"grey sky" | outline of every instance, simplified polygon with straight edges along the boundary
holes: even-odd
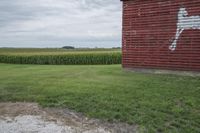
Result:
[[[0,0],[0,47],[60,47],[64,45],[73,45],[77,47],[106,47],[121,46],[121,4],[120,0]]]

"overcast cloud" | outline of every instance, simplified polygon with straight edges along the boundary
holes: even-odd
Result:
[[[77,47],[106,47],[121,46],[121,5],[120,0],[0,0],[0,47],[60,47],[64,45],[73,45]]]

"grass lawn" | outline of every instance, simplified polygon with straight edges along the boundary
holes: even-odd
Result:
[[[176,133],[196,133],[200,132],[200,78],[166,75],[141,74],[123,71],[120,65],[95,65],[91,66],[87,65],[74,66],[32,65],[18,65],[0,64],[0,102],[11,101],[20,101],[37,102],[44,106],[66,107],[85,114],[85,115],[110,121],[118,121],[136,124],[139,125],[141,131],[153,133],[157,132]]]

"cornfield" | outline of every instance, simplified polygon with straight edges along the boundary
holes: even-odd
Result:
[[[87,65],[106,64],[121,64],[121,52],[117,51],[74,51],[76,52],[71,51],[59,52],[60,51],[50,52],[12,52],[1,52],[4,50],[1,50],[0,57],[0,63],[22,64],[42,64],[61,65]]]

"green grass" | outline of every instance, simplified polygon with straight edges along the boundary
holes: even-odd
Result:
[[[1,48],[0,51],[0,63],[21,64],[39,64],[64,65],[86,65],[105,64],[121,64],[121,50],[119,49],[76,49],[72,50],[60,49],[25,49]]]
[[[37,102],[43,106],[66,107],[85,114],[90,117],[93,117],[110,121],[118,121],[136,124],[139,125],[141,131],[153,133],[159,132],[166,133],[200,133],[200,78],[168,75],[138,74],[138,73],[123,71],[120,65],[100,65],[70,66],[34,65],[16,65],[0,64],[0,102],[11,101],[18,101]]]

